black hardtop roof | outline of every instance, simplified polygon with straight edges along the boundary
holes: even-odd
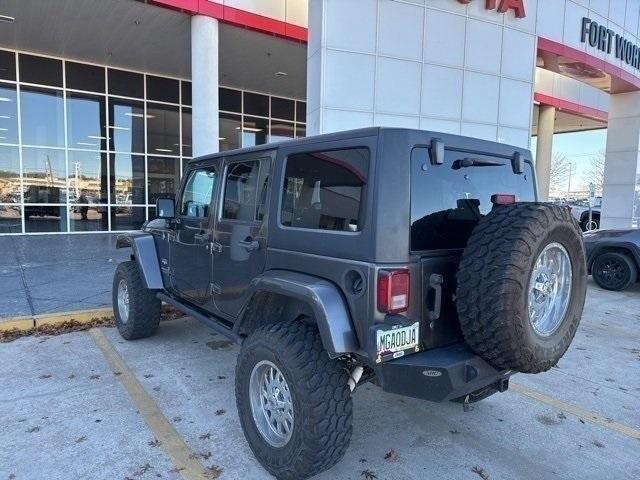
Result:
[[[191,159],[189,163],[197,163],[211,159],[265,151],[270,151],[289,146],[313,145],[318,143],[366,137],[377,136],[382,133],[396,135],[411,134],[421,139],[442,138],[446,145],[452,145],[474,150],[480,152],[493,152],[503,155],[510,156],[516,151],[527,153],[526,157],[530,157],[529,151],[520,147],[453,134],[407,128],[385,127],[369,127],[299,138],[220,152],[202,156]]]

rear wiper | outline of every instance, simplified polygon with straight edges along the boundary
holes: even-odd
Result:
[[[452,167],[455,170],[463,168],[478,166],[482,167],[485,166],[504,166],[504,163],[494,161],[475,158],[463,158],[454,161]]]

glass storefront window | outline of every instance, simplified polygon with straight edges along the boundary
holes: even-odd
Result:
[[[269,138],[269,142],[276,142],[291,139],[295,137],[295,128],[294,123],[286,122],[282,121],[272,120],[271,124],[271,128]]]
[[[94,150],[106,150],[106,128],[105,101],[104,97],[73,93],[68,93],[67,98],[67,140],[69,148],[74,148]]]
[[[10,85],[0,84],[0,143],[5,143],[18,144],[18,139],[17,105],[17,97],[15,87]]]
[[[65,154],[64,150],[58,149],[25,147],[22,151],[24,198],[24,203],[66,203],[66,177]]]
[[[140,102],[121,99],[109,98],[108,102],[109,114],[109,124],[110,150],[121,152],[144,153],[144,103]]]
[[[296,124],[296,138],[306,137],[306,125],[302,124]]]
[[[306,122],[306,104],[305,102],[297,101],[296,104],[296,121],[299,122]]]
[[[158,197],[174,197],[176,192],[180,185],[181,174],[180,165],[180,159],[176,158],[160,157],[149,157],[147,162],[148,176],[148,200],[149,204],[155,204]]]
[[[67,232],[66,206],[46,205],[39,205],[35,206],[24,206],[25,230],[28,233],[42,233]]]
[[[32,87],[22,87],[20,92],[21,112],[22,140],[23,144],[27,145],[50,146],[64,147],[64,108],[62,91],[36,88]]]
[[[159,196],[175,196],[192,155],[192,83],[188,81],[0,49],[0,234],[137,230],[146,219],[155,217],[154,203]],[[305,133],[304,102],[226,87],[219,87],[219,147],[223,151],[301,136]]]
[[[62,61],[58,59],[26,54],[19,54],[19,68],[20,81],[29,83],[59,87],[63,87],[62,70]]]
[[[69,204],[104,204],[108,203],[107,192],[107,153],[79,151],[68,151],[68,172]]]
[[[103,93],[105,92],[105,68],[96,66],[67,61],[65,64],[66,88],[80,90]]]
[[[144,98],[144,78],[142,74],[126,71],[108,68],[108,86],[109,94],[128,97],[139,98]]]
[[[126,205],[136,204],[141,205],[145,205],[145,161],[144,156],[125,154],[111,154],[111,163],[110,167],[111,201],[112,204]]]
[[[0,234],[5,233],[22,233],[22,218],[21,207],[18,205],[4,205],[0,204]]]
[[[16,80],[15,57],[15,53],[11,51],[0,50],[0,79],[5,80],[14,81]]]
[[[191,108],[182,108],[182,155],[186,157],[192,157],[192,113]]]
[[[242,128],[242,147],[248,147],[263,144],[267,142],[269,125],[269,121],[266,119],[244,116]]]
[[[220,151],[225,151],[240,148],[242,135],[241,129],[242,125],[241,116],[223,113],[221,113],[219,120],[219,145]]]
[[[74,205],[69,207],[69,224],[71,232],[96,231],[104,231],[108,230],[108,207],[104,205]]]
[[[147,102],[147,153],[156,155],[160,154],[165,155],[180,155],[180,150],[179,135],[180,131],[179,118],[179,108],[160,104],[155,104]]]
[[[0,203],[21,203],[21,197],[20,168],[19,152],[18,147],[12,146],[0,146]]]
[[[139,230],[145,221],[146,213],[146,207],[115,206],[110,208],[111,216],[111,230],[116,231]]]

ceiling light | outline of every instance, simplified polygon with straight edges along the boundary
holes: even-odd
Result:
[[[13,117],[6,115],[0,115],[0,119],[10,119]]]
[[[123,130],[127,131],[132,130],[128,127],[114,126],[109,126],[109,128],[116,130]]]
[[[256,133],[262,131],[262,129],[254,128],[244,126],[246,127],[236,127],[236,130],[241,130],[243,131]]]
[[[224,141],[228,139],[225,137],[219,137],[219,141]]]
[[[8,23],[14,23],[15,21],[15,17],[13,17],[6,15],[0,15],[0,21]]]
[[[77,145],[88,146],[98,146],[98,145],[94,143],[82,142],[77,142]]]
[[[107,138],[103,136],[89,135],[86,137],[93,139],[97,139],[102,140],[100,139],[105,139]]]
[[[161,152],[166,152],[171,153],[174,151],[170,149],[160,148],[155,148],[156,151]]]
[[[144,118],[144,114],[140,113],[129,112],[125,112],[124,115],[127,116],[131,117]]]
[[[11,102],[12,100],[11,98],[5,97],[0,97],[0,101],[3,102]]]
[[[287,72],[279,71],[274,73],[274,76],[279,77],[283,77],[288,76]]]
[[[0,128],[0,131],[8,131],[8,129],[6,128]]]

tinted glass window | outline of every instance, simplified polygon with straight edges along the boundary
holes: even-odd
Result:
[[[192,86],[191,82],[185,81],[181,81],[182,97],[181,101],[183,105],[191,105],[192,101]]]
[[[204,218],[208,216],[211,201],[215,185],[216,174],[214,170],[195,170],[190,173],[183,192],[180,204],[180,214],[184,216],[196,218]]]
[[[64,146],[64,114],[63,95],[61,91],[40,89],[28,87],[22,87],[20,92],[21,106],[22,140],[25,145]]]
[[[62,78],[62,62],[61,60],[31,55],[19,54],[20,70],[20,81],[23,82],[62,87],[63,83]]]
[[[296,104],[296,121],[299,122],[306,122],[306,104],[305,102],[297,101]]]
[[[0,85],[0,143],[18,143],[17,98],[15,87],[8,85]]]
[[[269,139],[269,142],[275,142],[282,141],[294,138],[295,132],[294,123],[284,122],[285,121],[271,120],[271,127]]]
[[[255,115],[259,116],[268,117],[269,115],[269,97],[264,95],[257,94],[248,92],[244,92],[244,113],[250,115]]]
[[[119,231],[136,230],[140,229],[145,220],[146,214],[146,207],[120,207],[113,207],[110,209],[111,213],[111,229]]]
[[[0,50],[0,79],[7,80],[16,81],[15,68],[15,53],[7,51]]]
[[[368,171],[369,151],[365,147],[342,150],[302,153],[289,156],[287,160],[282,196],[281,217],[282,224],[291,227],[355,232],[361,230],[363,222],[361,208]]]
[[[20,169],[20,160],[18,147],[14,146],[0,146],[0,203],[21,203]]]
[[[450,151],[446,151],[444,165],[431,165],[427,148],[414,148],[411,158],[411,249],[415,251],[437,249],[464,248],[471,233],[480,218],[490,212],[492,208],[491,198],[492,194],[514,194],[517,201],[533,201],[535,197],[530,163],[525,163],[525,173],[518,175],[513,173],[511,162],[507,159]],[[470,159],[476,161],[477,165],[463,166],[463,159]]]
[[[36,206],[24,206],[25,228],[25,232],[31,233],[67,232],[67,223],[66,216],[67,210],[66,206],[42,205]]]
[[[223,88],[219,88],[219,109],[225,111],[241,113],[242,111],[242,94],[240,91]]]
[[[24,203],[66,203],[66,166],[64,149],[34,148],[23,148],[22,158],[23,166]]]
[[[143,156],[127,154],[112,154],[110,171],[111,179],[111,203],[123,205],[140,204],[145,204],[145,162]]]
[[[192,113],[191,108],[187,108],[183,107],[182,110],[182,155],[188,157],[192,157]]]
[[[264,144],[267,142],[268,131],[269,127],[269,120],[265,119],[245,116],[242,128],[242,147],[247,147]]]
[[[144,92],[144,79],[142,74],[119,70],[109,69],[108,72],[108,85],[109,93],[111,94],[130,97],[143,98]]]
[[[171,103],[179,103],[179,81],[172,79],[147,75],[147,99]]]
[[[148,153],[153,154],[180,155],[179,133],[180,131],[180,121],[179,108],[165,105],[147,103],[147,140],[148,144],[147,149]]]
[[[144,104],[140,102],[121,99],[117,99],[109,98],[109,128],[110,134],[111,150],[126,152],[144,153]]]
[[[241,116],[232,114],[220,113],[219,122],[219,145],[220,151],[226,151],[240,148],[241,144]]]
[[[95,150],[106,150],[106,129],[105,100],[103,96],[94,96],[82,94],[67,93],[67,130],[68,144],[69,148],[75,148]]]
[[[257,186],[259,171],[259,161],[248,161],[228,165],[225,187],[223,213],[222,218],[246,221],[255,221],[256,209]]]
[[[22,208],[18,205],[0,205],[0,233],[22,233]]]
[[[174,197],[176,191],[180,184],[180,160],[176,158],[169,158],[149,157],[147,161],[148,175],[148,203],[155,203],[158,197]]]
[[[289,120],[293,121],[295,113],[295,101],[276,97],[271,97],[271,117],[274,118]]]
[[[105,68],[72,62],[67,61],[65,64],[66,84],[67,88],[103,93],[105,90]]]
[[[68,153],[68,173],[69,201],[73,204],[107,204],[107,157],[106,153],[79,151],[70,151]]]

